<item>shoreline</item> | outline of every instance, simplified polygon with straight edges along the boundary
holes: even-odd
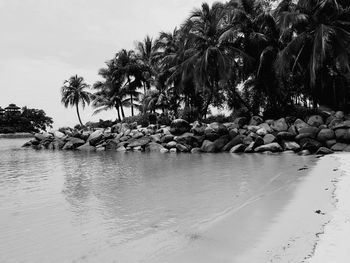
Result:
[[[4,134],[0,133],[0,139],[5,138],[3,139],[8,139],[25,138],[33,138],[34,136],[34,134],[30,133],[14,133]]]
[[[317,243],[315,245],[314,254],[305,262],[310,263],[324,263],[331,262],[344,263],[348,262],[348,242],[350,235],[350,162],[349,164],[350,154],[342,153],[343,154],[336,155],[340,163],[340,167],[341,175],[337,178],[335,180],[336,187],[334,191],[333,197],[335,209],[331,214],[332,218],[325,226],[322,233],[319,234]]]
[[[198,234],[200,238],[190,243],[185,250],[175,252],[163,258],[156,262],[221,262],[235,262],[239,263],[262,262],[304,262],[312,257],[322,232],[330,221],[335,210],[334,192],[336,188],[335,183],[340,174],[338,155],[328,155],[317,161],[315,166],[295,181],[291,181],[273,191],[260,195],[254,200],[246,205],[220,219],[212,226]],[[298,171],[289,176],[298,176]],[[328,262],[339,262],[337,261],[324,261]]]

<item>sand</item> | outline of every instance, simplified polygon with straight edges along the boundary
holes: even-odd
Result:
[[[307,262],[310,263],[345,263],[350,262],[350,249],[349,245],[350,237],[350,154],[343,153],[335,156],[340,160],[342,175],[337,183],[334,197],[336,200],[336,210],[333,211],[331,221],[325,226],[323,234],[319,235],[319,240],[316,246],[315,253]]]
[[[188,245],[187,248],[164,256],[153,262],[181,262],[185,263],[200,262],[232,263],[271,262],[305,262],[315,253],[315,247],[320,235],[323,231],[325,225],[331,221],[335,209],[334,194],[336,181],[341,175],[339,168],[339,155],[321,157],[315,166],[306,171],[298,180],[287,184],[281,184],[281,187],[257,196],[242,206],[219,219],[211,226],[198,233]],[[297,170],[289,176],[301,176]],[[339,262],[332,260],[320,261],[316,260],[311,262]]]

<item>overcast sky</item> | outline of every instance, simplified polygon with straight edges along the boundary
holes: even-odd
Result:
[[[202,0],[70,0],[0,0],[0,102],[0,106],[5,107],[10,103],[15,103],[19,106],[44,109],[48,116],[53,117],[56,127],[67,125],[73,125],[78,122],[74,109],[65,109],[60,102],[60,89],[64,80],[75,74],[83,76],[89,84],[93,84],[98,78],[97,73],[99,68],[103,67],[105,61],[113,57],[116,52],[123,48],[129,49],[134,47],[135,40],[141,40],[148,34],[155,37],[161,31],[171,31],[183,21],[194,7],[200,7]],[[83,123],[90,120],[107,119],[115,119],[115,112],[108,112],[92,117],[92,109],[88,108],[82,112]],[[211,4],[214,0],[206,1]]]

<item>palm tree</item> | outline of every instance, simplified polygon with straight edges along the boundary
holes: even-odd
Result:
[[[289,43],[280,53],[276,65],[277,72],[286,79],[298,80],[300,86],[305,87],[301,90],[304,95],[309,96],[314,102],[314,107],[318,104],[324,104],[336,108],[340,106],[345,106],[349,97],[350,71],[350,5],[349,1],[330,0],[311,0],[313,1],[299,0],[296,5],[290,1],[284,0],[277,9],[275,15],[282,30],[287,30],[291,31],[291,38]]]
[[[91,93],[85,90],[86,89],[90,86],[85,83],[84,78],[77,75],[73,76],[72,75],[69,79],[64,81],[64,87],[63,85],[61,89],[62,97],[61,102],[63,103],[65,107],[71,106],[71,107],[75,106],[78,118],[81,125],[83,126],[79,112],[79,108],[78,106],[81,102],[81,104],[84,109],[85,106],[90,104],[90,101]]]

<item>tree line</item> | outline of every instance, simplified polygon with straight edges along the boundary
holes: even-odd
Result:
[[[184,117],[193,120],[206,118],[210,106],[219,107],[227,106],[230,110],[245,112],[251,115],[262,115],[270,117],[287,114],[298,106],[313,107],[324,105],[333,109],[349,110],[350,56],[350,2],[346,0],[283,0],[273,10],[270,1],[258,0],[232,0],[225,3],[217,2],[211,6],[204,2],[200,8],[194,9],[183,23],[171,32],[161,32],[155,39],[147,35],[143,41],[138,42],[134,50],[121,50],[98,71],[103,80],[92,84],[92,94],[87,90],[88,86],[82,77],[74,76],[67,80],[62,88],[62,101],[65,106],[75,105],[79,116],[78,104],[92,104],[96,113],[109,109],[114,109],[118,120],[125,118],[124,108],[131,108],[131,114],[135,115],[135,107],[142,114],[160,111],[175,118]]]

